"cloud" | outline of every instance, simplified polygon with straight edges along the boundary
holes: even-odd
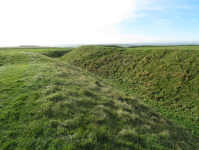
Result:
[[[126,18],[132,17],[132,11],[135,10],[135,0],[78,0],[12,0],[8,0],[4,1],[0,1],[0,37],[1,43],[8,44],[38,44],[79,43],[82,41],[86,42],[93,41],[97,36],[100,41],[103,37],[102,33],[106,35],[110,34],[110,38],[112,36],[111,32],[115,32],[117,30],[114,25],[121,22]],[[100,39],[97,34],[101,35]],[[83,38],[85,39],[80,39],[79,37]],[[96,35],[92,34],[95,33]]]
[[[144,0],[140,0],[142,1],[153,6],[154,7],[160,10],[173,16],[183,21],[187,21],[183,19],[171,13],[170,13],[167,11],[155,5],[153,5],[153,4],[148,2]]]

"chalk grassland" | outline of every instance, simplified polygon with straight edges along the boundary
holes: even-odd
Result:
[[[118,47],[86,46],[82,46],[74,50],[60,58],[62,60],[88,70],[97,75],[99,75],[122,90],[142,99],[146,103],[162,114],[166,117],[185,127],[194,134],[199,137],[199,50],[199,46],[182,46],[142,47],[124,48]]]
[[[53,50],[51,49],[30,49],[18,50],[15,49],[11,50],[1,50],[0,55],[1,64],[0,69],[0,150],[17,150],[26,149],[30,150],[55,149],[100,149],[166,149],[197,149],[199,146],[199,140],[193,135],[181,127],[174,124],[144,104],[134,97],[129,96],[109,84],[98,77],[86,71],[58,60],[58,57],[63,55],[49,57],[44,55],[57,53],[58,49]],[[68,52],[69,49],[58,50]]]

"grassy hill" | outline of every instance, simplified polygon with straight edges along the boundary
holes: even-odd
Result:
[[[38,149],[86,149],[150,149],[197,149],[199,146],[199,140],[182,127],[176,125],[162,116],[161,114],[157,113],[134,97],[129,96],[115,87],[109,84],[100,78],[80,68],[72,66],[67,63],[59,61],[57,58],[72,49],[11,49],[9,50],[0,50],[0,59],[1,63],[0,70],[0,143],[0,149],[4,150],[23,149],[33,150]],[[59,54],[54,58],[54,53]]]
[[[105,79],[110,83],[114,84],[122,90],[142,99],[146,103],[162,114],[166,117],[185,127],[197,136],[199,137],[199,50],[199,46],[176,46],[140,47],[128,48],[106,47],[98,46],[92,47],[93,51],[92,53],[90,46],[84,46],[75,49],[62,57],[61,60],[65,61],[88,70],[97,75],[99,75]],[[83,54],[83,50],[85,50],[84,55],[78,55],[79,50]],[[87,49],[89,49],[89,53],[87,53]]]

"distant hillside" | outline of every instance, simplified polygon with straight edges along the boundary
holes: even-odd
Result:
[[[41,46],[33,45],[21,45],[18,47],[39,47]]]
[[[93,47],[86,46],[75,49],[61,58],[75,65],[86,69],[97,75],[100,75],[109,82],[115,84],[123,90],[139,97],[142,97],[144,101],[169,118],[182,125],[199,137],[199,65],[199,46],[187,46],[149,47],[126,48],[104,47]]]

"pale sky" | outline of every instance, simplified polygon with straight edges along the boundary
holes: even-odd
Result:
[[[0,0],[0,46],[34,45],[45,45],[68,44],[92,44],[115,43],[125,44],[130,43],[163,43],[174,42],[199,42],[199,0],[117,0]]]

